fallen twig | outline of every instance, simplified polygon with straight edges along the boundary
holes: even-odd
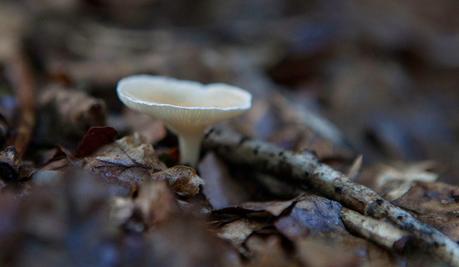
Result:
[[[16,90],[16,96],[19,108],[19,116],[14,133],[10,136],[6,142],[8,146],[0,152],[0,179],[7,182],[18,181],[24,173],[30,173],[23,171],[22,157],[25,153],[30,142],[35,125],[35,115],[36,105],[35,96],[36,82],[28,58],[22,50],[18,50],[11,60],[10,65],[9,78]]]
[[[254,169],[273,174],[282,179],[291,179],[305,183],[315,190],[328,197],[338,201],[345,206],[361,213],[378,219],[387,218],[402,229],[410,233],[427,247],[429,251],[451,265],[459,267],[459,245],[436,229],[429,225],[422,222],[406,211],[396,206],[384,199],[372,190],[362,185],[355,183],[343,174],[324,164],[320,163],[314,154],[309,152],[297,153],[284,150],[268,143],[249,139],[236,134],[216,129],[207,133],[204,143],[204,147],[215,151],[218,155],[231,162],[250,165]]]
[[[400,252],[405,248],[405,245],[411,235],[407,232],[398,228],[391,223],[369,217],[344,207],[341,212],[341,218],[347,228],[356,233],[388,249]]]
[[[19,158],[21,158],[25,153],[31,139],[35,124],[35,115],[36,105],[35,96],[36,82],[28,59],[24,52],[18,52],[13,58],[11,62],[10,79],[16,90],[16,95],[20,111],[20,115],[16,129],[16,133],[8,143],[16,148]]]

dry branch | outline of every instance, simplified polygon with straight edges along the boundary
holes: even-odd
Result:
[[[387,218],[402,229],[410,233],[427,247],[429,251],[451,265],[459,267],[459,245],[436,229],[422,222],[406,211],[392,204],[367,187],[353,182],[343,174],[324,164],[320,163],[314,154],[309,152],[296,153],[284,150],[268,143],[249,139],[233,133],[216,129],[211,131],[206,135],[204,146],[215,151],[219,156],[233,163],[249,165],[254,169],[275,175],[281,179],[291,179],[304,183],[325,196],[340,202],[345,206],[361,213],[378,219]]]
[[[36,83],[34,75],[28,58],[23,51],[19,51],[12,59],[11,64],[10,78],[16,90],[16,95],[19,106],[20,112],[16,133],[13,137],[14,138],[8,142],[15,147],[19,157],[21,158],[25,153],[31,139],[35,124],[36,103],[35,99]]]
[[[19,49],[12,58],[10,64],[9,78],[16,89],[16,96],[19,107],[19,116],[15,131],[7,141],[7,146],[4,150],[0,151],[0,179],[8,182],[17,181],[21,176],[25,174],[22,162],[21,160],[29,145],[35,125],[36,120],[35,116],[36,110],[35,92],[36,86],[36,82],[33,71],[28,58],[24,51]]]
[[[388,249],[398,251],[402,251],[410,237],[409,233],[396,227],[392,224],[384,221],[375,219],[346,208],[343,208],[341,212],[341,218],[347,228],[356,233]]]

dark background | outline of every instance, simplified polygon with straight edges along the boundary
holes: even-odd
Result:
[[[365,164],[433,160],[442,180],[457,184],[459,174],[459,2],[455,0],[428,1],[424,0],[314,1],[292,0],[129,0],[38,0],[13,1],[1,0],[0,5],[0,58],[4,64],[17,44],[14,40],[19,37],[33,58],[41,86],[56,83],[88,92],[107,101],[110,112],[109,124],[116,126],[116,117],[122,109],[114,90],[117,80],[126,75],[137,73],[159,74],[205,82],[226,82],[240,86],[254,93],[256,111],[248,116],[254,127],[246,133],[294,149],[310,148],[313,141],[301,142],[292,126],[277,119],[278,110],[270,104],[275,92],[306,111],[323,116],[332,122],[341,136],[338,141],[327,131],[320,133],[334,145],[351,152],[349,159],[363,153]],[[11,94],[11,89],[5,81],[1,87],[3,96]],[[323,145],[313,146],[322,155]],[[33,143],[40,147],[40,140]]]

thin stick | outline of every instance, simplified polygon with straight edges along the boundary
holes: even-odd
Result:
[[[24,155],[31,139],[35,124],[35,118],[36,104],[35,97],[36,83],[34,75],[28,59],[24,52],[18,52],[13,58],[11,62],[10,78],[16,90],[16,95],[20,110],[20,115],[17,127],[17,133],[11,138],[13,139],[8,142],[15,147],[20,159]]]
[[[375,219],[346,208],[343,208],[341,212],[341,218],[347,228],[363,237],[376,243],[390,250],[394,250],[400,252],[404,249],[406,242],[410,239],[410,234],[407,232],[398,228],[392,224],[384,221]]]
[[[249,165],[254,169],[264,172],[273,174],[280,179],[292,179],[304,183],[325,196],[340,202],[345,206],[361,213],[378,219],[387,218],[402,229],[410,233],[427,247],[432,253],[451,265],[459,267],[459,245],[436,229],[429,225],[421,222],[408,212],[392,204],[381,197],[374,191],[362,185],[353,182],[343,174],[320,162],[313,154],[308,152],[298,153],[284,150],[268,143],[248,139],[236,134],[219,130],[211,130],[205,137],[204,146],[215,151],[221,157],[234,163]]]

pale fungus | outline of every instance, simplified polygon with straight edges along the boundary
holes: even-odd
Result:
[[[134,75],[122,79],[118,82],[117,91],[119,98],[126,106],[159,119],[173,132],[177,135],[179,140],[180,158],[181,163],[195,166],[198,160],[202,140],[205,129],[221,121],[240,115],[251,107],[251,94],[244,90],[230,85],[219,83],[205,85],[197,82],[180,80],[160,76],[142,75]]]

